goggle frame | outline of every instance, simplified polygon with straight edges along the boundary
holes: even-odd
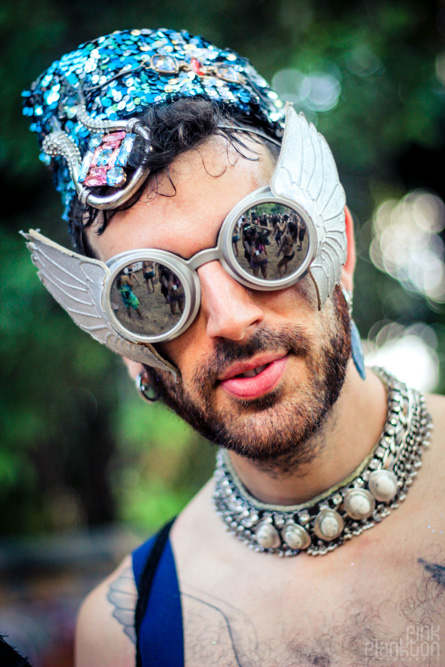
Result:
[[[311,264],[317,253],[318,241],[316,228],[307,211],[296,202],[283,196],[276,196],[268,186],[256,190],[245,197],[228,213],[220,228],[216,246],[204,249],[187,259],[169,251],[153,248],[146,248],[122,252],[108,260],[106,264],[110,271],[105,283],[102,295],[102,307],[110,325],[114,330],[132,342],[153,344],[175,339],[191,326],[198,314],[201,301],[201,288],[197,269],[209,262],[217,260],[231,277],[246,288],[261,291],[275,291],[284,289],[293,285],[306,275]],[[308,245],[306,255],[296,271],[279,279],[270,280],[249,274],[240,264],[234,252],[232,238],[238,219],[251,209],[268,203],[281,205],[300,216],[305,225],[308,236]],[[149,261],[164,265],[178,277],[182,284],[185,296],[185,306],[180,318],[171,329],[158,335],[142,335],[128,329],[117,317],[112,306],[111,294],[117,276],[129,265]]]

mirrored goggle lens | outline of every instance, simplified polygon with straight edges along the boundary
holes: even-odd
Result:
[[[298,272],[306,258],[309,250],[309,236],[307,227],[301,216],[294,210],[282,204],[273,202],[266,202],[247,209],[234,225],[232,236],[232,244],[235,257],[242,269],[251,275],[264,280],[278,280]]]
[[[173,329],[180,319],[185,307],[185,295],[183,286],[179,278],[169,267],[154,261],[148,260],[129,264],[121,270],[114,280],[111,291],[111,307],[119,323],[128,331],[139,336],[159,336],[164,335]]]

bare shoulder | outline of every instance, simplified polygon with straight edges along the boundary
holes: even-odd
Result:
[[[426,396],[426,402],[427,408],[432,418],[433,427],[430,444],[427,451],[425,451],[422,457],[422,472],[419,477],[419,484],[422,479],[422,483],[423,502],[426,502],[426,498],[430,498],[434,505],[442,512],[445,507],[443,489],[443,471],[445,464],[445,396],[431,394]]]
[[[435,456],[438,460],[445,461],[445,396],[439,395],[433,395],[431,394],[426,396],[426,402],[428,410],[432,416],[433,428],[431,440],[432,447],[435,451]]]
[[[136,660],[135,638],[134,631],[134,614],[137,598],[137,592],[133,574],[131,557],[127,556],[113,573],[102,582],[87,596],[82,605],[78,616],[75,647],[76,659],[76,667],[112,667],[134,667]]]
[[[433,420],[435,435],[443,441],[445,440],[445,395],[430,394],[426,396],[427,406],[432,416]]]

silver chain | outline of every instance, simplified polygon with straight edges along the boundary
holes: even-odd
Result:
[[[374,369],[387,386],[388,398],[388,408],[387,419],[380,438],[370,454],[349,477],[333,488],[305,503],[293,506],[278,506],[265,504],[254,498],[243,485],[232,466],[226,450],[218,451],[216,469],[214,474],[216,483],[213,499],[216,510],[230,532],[252,549],[285,556],[295,556],[303,550],[310,555],[323,555],[337,548],[350,539],[373,527],[397,508],[404,499],[420,468],[423,449],[429,446],[432,421],[425,405],[424,396],[416,390],[410,388],[382,369]]]

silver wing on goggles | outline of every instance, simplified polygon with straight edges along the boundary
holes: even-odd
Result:
[[[346,237],[344,215],[345,198],[332,154],[326,141],[306,119],[288,106],[282,149],[269,187],[259,189],[248,195],[228,214],[220,230],[216,247],[203,250],[187,260],[166,251],[150,248],[125,252],[113,257],[106,263],[67,250],[32,229],[24,235],[41,281],[78,326],[116,353],[138,362],[175,373],[176,369],[158,353],[153,344],[178,337],[192,324],[199,310],[201,293],[197,269],[207,262],[218,260],[232,277],[247,288],[263,291],[285,289],[309,273],[316,287],[320,309],[340,279],[342,266],[346,259]],[[267,254],[267,234],[258,222],[264,211],[274,212],[283,220],[296,220],[303,235],[299,250],[289,261],[290,272],[283,276],[280,270],[271,277],[263,269],[260,276],[261,261],[255,262],[254,252],[264,258]],[[243,258],[235,253],[234,239],[238,233],[253,253]]]

